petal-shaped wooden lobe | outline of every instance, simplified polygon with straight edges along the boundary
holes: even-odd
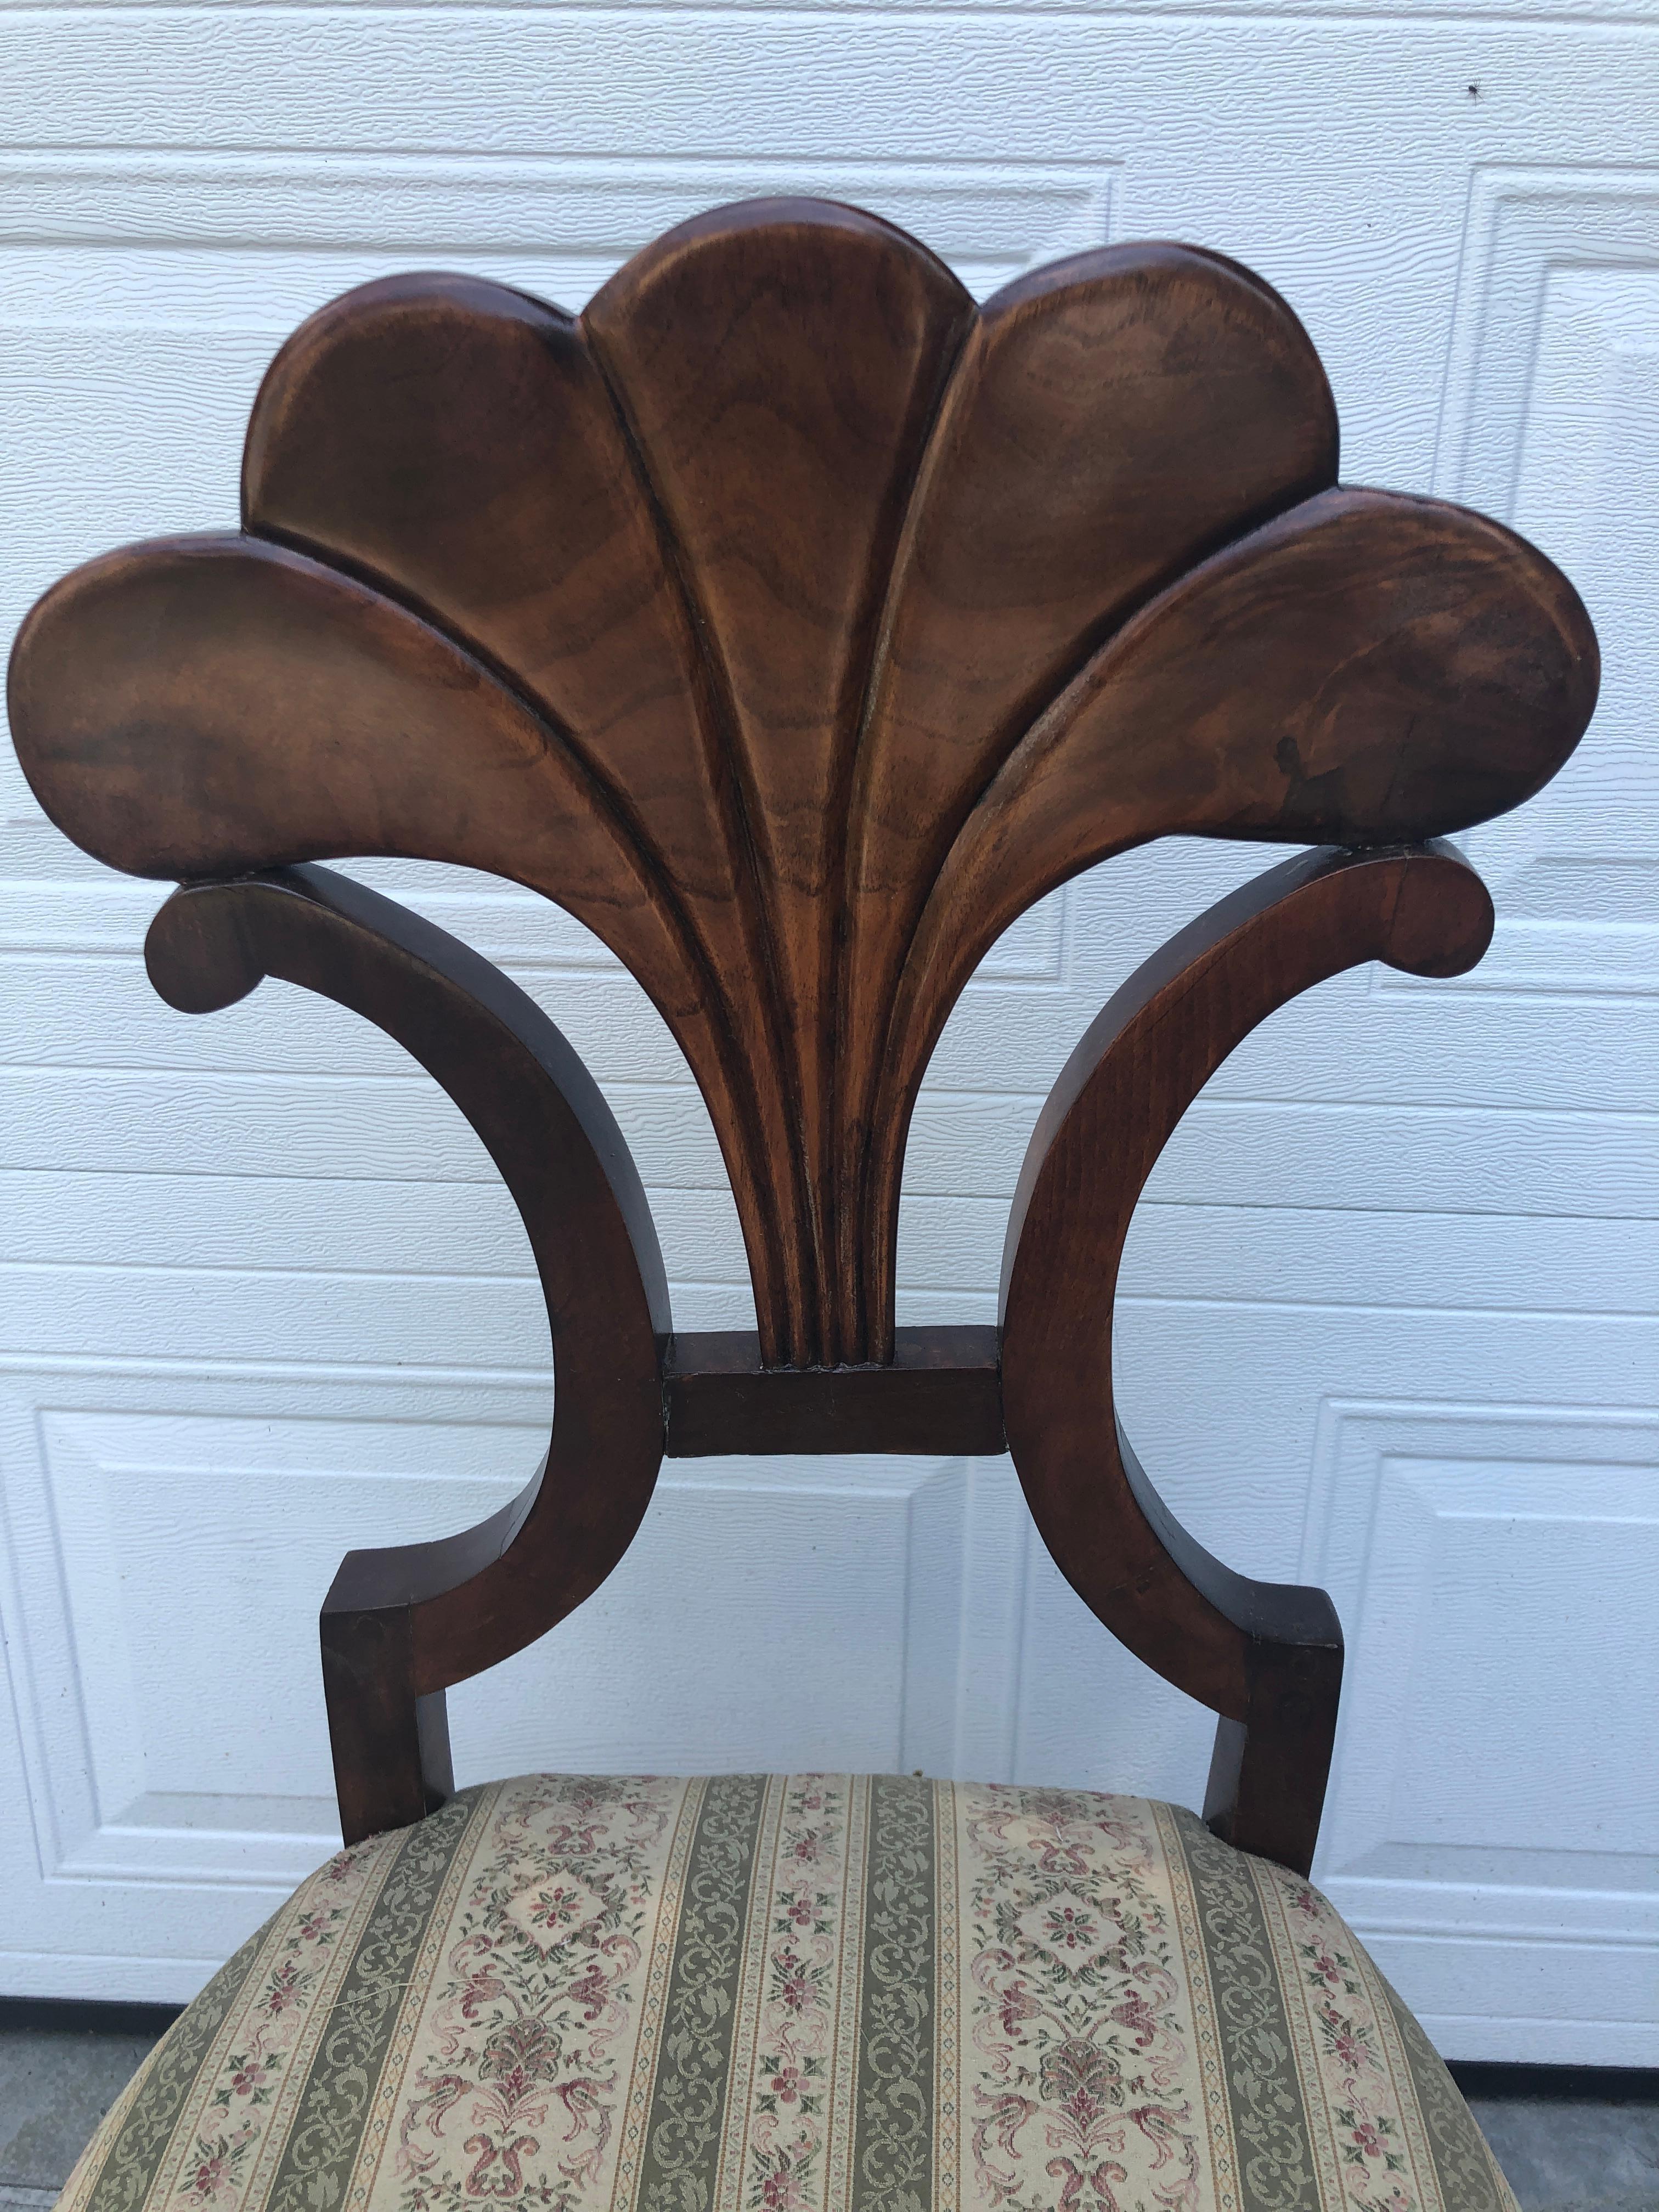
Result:
[[[962,823],[1001,761],[1064,684],[1139,605],[1216,549],[1336,481],[1336,412],[1322,364],[1294,313],[1263,282],[1217,255],[1155,241],[1103,249],[1031,272],[995,295],[981,309],[943,399],[896,556],[867,721],[860,739],[849,825],[848,941],[841,1018],[846,1174],[856,1175],[894,989],[918,915]],[[857,1267],[856,1245],[842,1252],[843,1278]]]
[[[244,516],[247,528],[368,576],[488,661],[559,725],[729,957],[737,891],[723,799],[728,779],[721,750],[698,714],[701,659],[613,404],[572,318],[498,285],[465,276],[416,275],[364,285],[313,315],[283,347],[265,378],[250,423],[244,467]]]
[[[12,654],[8,695],[18,756],[46,813],[85,850],[129,873],[195,879],[349,854],[421,857],[483,868],[542,891],[589,926],[646,987],[704,1083],[745,1224],[763,1329],[782,1356],[774,1255],[751,1233],[766,1214],[755,1193],[755,1150],[728,1074],[729,1044],[696,957],[659,882],[560,732],[439,631],[366,586],[296,552],[241,536],[164,541],[107,556],[67,577],[31,611]]]
[[[246,526],[373,580],[479,656],[563,729],[610,805],[660,873],[660,894],[680,908],[707,969],[705,990],[729,1028],[727,1086],[744,1099],[747,1127],[725,1133],[729,1148],[747,1150],[766,1202],[775,1265],[793,1277],[793,1334],[805,1325],[785,1096],[768,994],[754,987],[766,960],[726,757],[679,580],[669,572],[655,517],[615,405],[574,318],[505,287],[465,275],[422,273],[383,279],[346,294],[311,317],[285,344],[267,374],[250,421],[243,470]],[[718,1115],[720,1085],[696,1068]]]
[[[1572,586],[1545,557],[1504,527],[1438,501],[1344,489],[1323,493],[1214,556],[1152,603],[1099,653],[1011,755],[961,831],[920,922],[901,987],[874,1122],[866,1223],[872,1246],[872,1328],[890,1314],[898,1171],[910,1112],[928,1056],[960,988],[1000,933],[1035,900],[1083,868],[1131,845],[1171,832],[1299,843],[1384,844],[1452,834],[1521,804],[1553,775],[1577,744],[1595,705],[1600,666],[1593,629]]]
[[[439,632],[365,586],[294,551],[231,534],[157,542],[109,555],[67,577],[31,611],[11,662],[9,702],[20,757],[45,809],[86,851],[134,875],[191,879],[343,854],[397,854],[471,864],[549,891],[617,951],[674,1018],[699,1011],[698,983],[635,854],[557,732]]]
[[[714,211],[669,233],[602,288],[582,322],[626,414],[692,591],[729,720],[769,934],[775,988],[793,1047],[790,1079],[802,1131],[803,1171],[817,1212],[821,1255],[832,1170],[830,1121],[832,993],[848,778],[887,572],[939,390],[972,311],[966,292],[933,255],[878,219],[823,202],[763,201]]]

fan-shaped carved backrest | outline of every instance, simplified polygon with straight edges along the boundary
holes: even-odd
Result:
[[[1038,270],[977,309],[942,263],[886,222],[829,203],[771,200],[715,211],[674,230],[623,267],[579,318],[468,276],[404,276],[350,292],[302,325],[268,373],[247,432],[241,534],[167,540],[108,556],[67,578],[33,611],[13,658],[10,707],[19,752],[46,810],[87,850],[135,874],[196,879],[344,854],[398,854],[471,864],[535,888],[587,923],[640,979],[673,1030],[707,1097],[740,1208],[767,1362],[805,1365],[891,1358],[896,1203],[907,1127],[927,1060],[960,989],[997,935],[1033,901],[1092,861],[1166,832],[1360,846],[1452,833],[1519,803],[1555,771],[1587,724],[1597,683],[1594,635],[1571,586],[1506,529],[1441,502],[1339,487],[1334,401],[1307,334],[1272,289],[1231,261],[1181,246],[1127,245]]]

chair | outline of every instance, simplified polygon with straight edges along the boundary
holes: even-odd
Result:
[[[1445,836],[1524,801],[1568,757],[1595,704],[1595,635],[1569,583],[1508,530],[1441,501],[1339,486],[1334,404],[1310,341],[1273,290],[1231,260],[1178,245],[1115,246],[1024,276],[978,310],[941,262],[883,221],[832,204],[779,199],[712,211],[628,263],[578,319],[474,277],[417,274],[362,286],[306,322],[268,371],[246,439],[241,533],[162,540],[94,560],[48,592],[19,635],[9,679],[16,747],[46,811],[88,853],[131,873],[179,880],[146,944],[155,987],[181,1010],[221,1009],[276,975],[347,1005],[402,1044],[449,1093],[492,1154],[530,1235],[556,1346],[557,1407],[544,1466],[509,1507],[447,1540],[348,1556],[322,1608],[323,1665],[345,1844],[185,2010],[89,2147],[64,2198],[69,2212],[528,2205],[608,2212],[1484,2212],[1514,2202],[1425,2035],[1307,1876],[1333,1746],[1342,1637],[1323,1592],[1248,1581],[1206,1553],[1164,1508],[1115,1417],[1109,1354],[1115,1274],[1136,1197],[1185,1107],[1238,1042],[1291,997],[1359,962],[1454,975],[1486,949],[1491,901]],[[665,1455],[1008,1450],[1054,1559],[1104,1626],[1219,1718],[1204,1812],[1079,1791],[888,1777],[525,1778],[454,1791],[444,1691],[524,1647],[592,1594],[629,1545]],[[1304,848],[1186,927],[1126,981],[1082,1039],[1041,1114],[1011,1210],[998,1328],[895,1326],[895,1241],[905,1138],[932,1047],[981,956],[1034,899],[1104,857],[1172,832]],[[549,1018],[465,946],[319,861],[405,855],[488,868],[566,907],[640,979],[695,1071],[730,1173],[755,1291],[755,1332],[677,1332],[641,1179],[598,1088]]]

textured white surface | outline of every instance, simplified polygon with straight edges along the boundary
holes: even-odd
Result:
[[[1449,2052],[1468,2057],[1659,2063],[1659,1682],[1653,1679],[1659,936],[1659,11],[1651,0],[1294,0],[1270,8],[917,0],[766,6],[0,6],[0,633],[64,568],[125,538],[233,522],[241,422],[266,358],[299,316],[343,286],[398,266],[464,265],[578,304],[626,252],[696,207],[766,189],[854,198],[914,227],[984,291],[1024,265],[1114,236],[1182,235],[1242,257],[1285,291],[1324,353],[1344,416],[1346,477],[1459,497],[1514,520],[1571,568],[1603,636],[1605,701],[1578,759],[1534,806],[1471,837],[1502,915],[1487,963],[1449,987],[1363,974],[1328,986],[1248,1042],[1176,1136],[1133,1232],[1119,1336],[1131,1430],[1177,1511],[1243,1569],[1328,1579],[1352,1640],[1350,1688],[1322,1872]],[[151,997],[137,953],[158,891],[100,872],[45,826],[9,761],[0,770],[0,1599],[12,1691],[0,1729],[0,1988],[47,1994],[182,1998],[329,1844],[330,1802],[313,1614],[343,1549],[442,1532],[491,1509],[534,1465],[551,1399],[544,1328],[516,1220],[459,1118],[383,1039],[281,985],[199,1022]],[[1007,1465],[845,1461],[671,1465],[636,1549],[598,1599],[547,1641],[451,1699],[461,1768],[871,1765],[1066,1780],[1195,1798],[1211,1723],[1109,1644],[1031,1540]],[[911,1147],[902,1255],[906,1318],[990,1318],[1006,1201],[1042,1091],[1103,996],[1169,929],[1273,855],[1187,843],[1131,856],[1051,900],[998,947],[942,1041]],[[661,1023],[590,937],[552,909],[460,872],[380,864],[360,870],[505,963],[588,1055],[641,1158],[686,1327],[748,1316],[735,1218],[703,1111]]]

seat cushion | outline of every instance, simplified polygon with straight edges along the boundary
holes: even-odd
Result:
[[[641,1779],[533,1776],[463,1792],[423,1822],[343,1852],[307,1881],[177,2021],[103,2124],[64,2191],[65,2212],[274,2207],[283,2212],[453,2212],[495,2201],[574,2212],[1515,2212],[1512,2198],[1444,2066],[1342,1920],[1305,1881],[1217,1842],[1190,1812],[1141,1799],[1038,1788],[830,1776]]]

